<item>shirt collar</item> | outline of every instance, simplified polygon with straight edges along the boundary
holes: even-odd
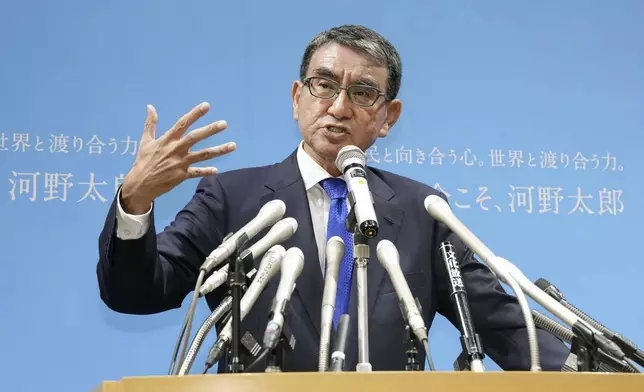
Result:
[[[333,177],[304,151],[303,147],[303,141],[298,145],[297,158],[298,166],[303,179],[306,191],[308,191],[321,181],[327,178],[331,178]]]

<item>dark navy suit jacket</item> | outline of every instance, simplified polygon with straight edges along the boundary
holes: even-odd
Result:
[[[135,314],[150,314],[180,307],[186,295],[194,289],[199,268],[207,256],[228,233],[236,231],[256,215],[261,206],[273,199],[280,199],[286,203],[286,217],[294,217],[298,223],[297,233],[282,245],[286,248],[299,247],[304,253],[305,263],[291,300],[290,325],[297,341],[294,351],[288,354],[283,367],[283,371],[317,371],[323,280],[305,189],[294,152],[280,164],[232,171],[201,179],[192,199],[163,232],[156,234],[152,212],[149,231],[139,240],[121,240],[116,237],[116,199],[112,204],[99,240],[98,280],[101,298],[109,308],[119,312]],[[505,292],[488,268],[474,259],[471,251],[443,225],[435,221],[424,209],[423,201],[430,193],[446,197],[427,185],[378,169],[368,168],[368,180],[380,226],[378,236],[370,241],[370,262],[368,266],[368,298],[370,361],[374,370],[404,370],[406,355],[403,343],[404,323],[394,288],[386,272],[377,260],[375,248],[381,239],[393,241],[399,252],[401,266],[413,295],[419,299],[428,329],[438,311],[454,324],[458,324],[449,296],[447,275],[438,247],[442,241],[449,240],[456,248],[476,330],[480,335],[487,355],[505,370],[529,370],[529,346],[524,322],[516,299]],[[271,303],[279,280],[279,274],[268,285],[241,325],[261,341]],[[538,337],[543,370],[559,370],[570,351],[561,341],[540,329]],[[346,355],[346,369],[354,371],[357,361],[357,295],[354,275],[350,304],[351,327]],[[212,310],[227,293],[222,289],[205,297]],[[261,239],[266,229],[252,240]],[[418,360],[424,364],[424,354]]]

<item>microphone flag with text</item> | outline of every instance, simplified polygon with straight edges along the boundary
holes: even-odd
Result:
[[[453,304],[462,334],[460,339],[463,351],[461,355],[455,362],[459,369],[464,366],[475,372],[484,372],[484,367],[482,361],[484,354],[483,348],[480,337],[475,331],[474,325],[470,311],[463,279],[461,275],[461,269],[451,242],[447,241],[443,241],[439,247],[448,275],[448,283],[450,294],[450,299]]]

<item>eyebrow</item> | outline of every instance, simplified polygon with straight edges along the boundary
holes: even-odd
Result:
[[[338,81],[336,74],[330,69],[326,67],[322,66],[314,69],[312,72],[314,75],[324,77],[330,78],[336,81]],[[363,85],[368,86],[380,89],[377,83],[369,78],[362,77],[358,79],[352,84]]]

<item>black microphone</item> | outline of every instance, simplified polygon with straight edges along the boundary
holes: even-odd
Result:
[[[585,313],[568,302],[561,291],[553,284],[544,278],[540,278],[535,281],[535,285],[540,289],[549,295],[580,318],[588,323],[599,331],[622,350],[625,356],[631,359],[641,366],[644,366],[644,351],[640,350],[636,345],[622,335],[615,333],[598,322]]]
[[[342,314],[338,319],[337,333],[334,342],[334,348],[331,357],[331,363],[329,371],[340,372],[344,370],[346,344],[348,336],[349,324],[350,319],[348,314]]]
[[[461,275],[461,270],[456,257],[452,244],[448,241],[443,241],[440,246],[441,252],[449,278],[450,297],[456,312],[462,334],[460,339],[463,348],[462,357],[456,360],[457,362],[464,361],[471,371],[478,372],[485,371],[482,361],[484,357],[484,353],[480,337],[475,331],[467,299],[467,295]]]

